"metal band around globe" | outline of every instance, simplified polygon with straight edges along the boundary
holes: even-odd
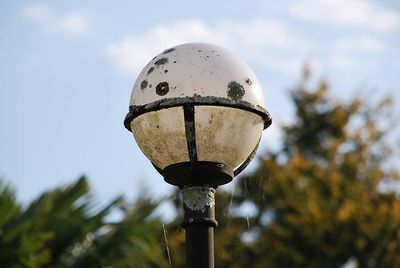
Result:
[[[130,125],[132,120],[141,115],[146,113],[174,107],[184,106],[185,105],[190,104],[194,106],[218,106],[241,109],[260,115],[264,122],[264,129],[268,128],[272,124],[272,119],[270,115],[267,110],[260,106],[246,101],[241,100],[237,100],[229,98],[210,96],[201,96],[196,94],[192,97],[167,98],[143,105],[132,105],[129,107],[129,111],[124,121],[125,127],[131,132],[131,127]]]

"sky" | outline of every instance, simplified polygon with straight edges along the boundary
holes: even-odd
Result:
[[[400,100],[400,1],[333,0],[265,1],[127,1],[10,1],[2,0],[0,7],[0,177],[16,189],[19,200],[26,203],[44,191],[70,183],[82,175],[87,175],[96,199],[105,202],[120,194],[132,199],[145,192],[155,197],[169,193],[174,187],[165,183],[141,152],[130,133],[122,125],[128,109],[131,90],[139,71],[157,54],[169,47],[188,42],[209,42],[228,48],[251,66],[263,86],[266,107],[275,122],[264,133],[258,156],[262,156],[264,148],[279,146],[279,126],[293,118],[293,109],[288,98],[289,92],[300,79],[302,65],[309,61],[316,81],[323,78],[330,83],[332,97],[345,101],[356,96],[375,98],[389,94],[398,104]]]

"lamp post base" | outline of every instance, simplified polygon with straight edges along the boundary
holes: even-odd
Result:
[[[181,226],[186,229],[186,263],[188,268],[214,268],[214,228],[216,228],[218,224],[215,218],[215,189],[211,187],[195,186],[189,186],[182,189],[183,197],[184,219]]]

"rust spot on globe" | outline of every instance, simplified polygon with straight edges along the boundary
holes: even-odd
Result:
[[[169,91],[169,86],[167,82],[163,82],[159,83],[156,87],[156,94],[161,95],[159,96],[163,96],[166,95]]]
[[[158,67],[162,65],[164,65],[168,63],[168,58],[164,58],[166,57],[159,59],[157,61],[156,60],[154,64]]]
[[[147,80],[143,80],[141,83],[140,88],[141,86],[141,90],[147,89],[146,88],[148,84],[148,81]]]
[[[245,93],[245,90],[243,86],[239,83],[235,81],[231,81],[230,83],[229,81],[227,88],[228,86],[227,94],[229,98],[236,100],[238,100],[242,99]]]

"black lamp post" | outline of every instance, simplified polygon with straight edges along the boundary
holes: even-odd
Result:
[[[134,84],[129,110],[124,122],[126,128],[133,133],[135,139],[141,149],[166,182],[181,188],[183,195],[184,218],[182,225],[186,232],[186,245],[187,267],[196,268],[214,267],[214,246],[213,231],[216,226],[214,190],[220,185],[228,183],[246,167],[255,155],[263,130],[271,124],[271,117],[264,107],[262,89],[255,75],[246,64],[226,49],[214,45],[201,43],[191,43],[177,46],[166,50],[151,60],[144,68]]]

